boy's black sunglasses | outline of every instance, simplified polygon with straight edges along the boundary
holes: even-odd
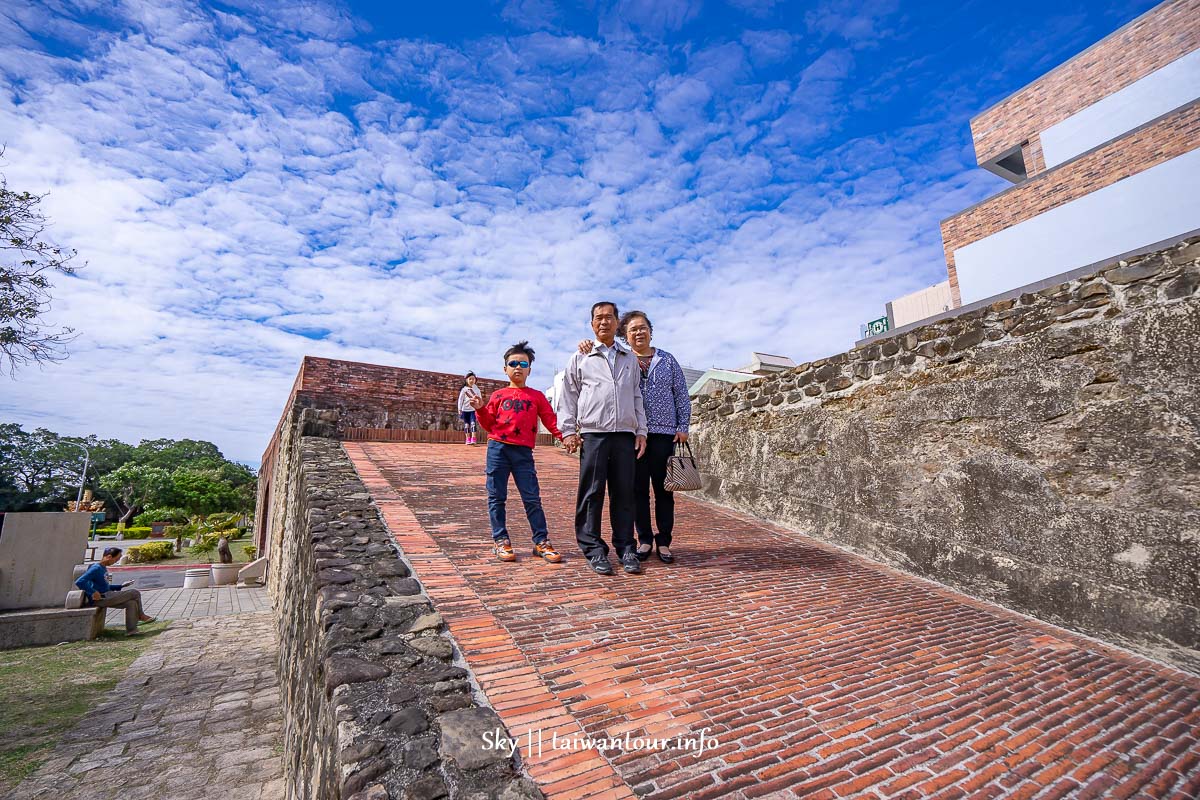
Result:
[[[530,365],[530,361],[520,360],[512,360],[507,362],[507,366],[511,368],[516,368],[527,369]]]

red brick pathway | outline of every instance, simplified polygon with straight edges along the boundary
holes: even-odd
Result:
[[[644,575],[596,576],[577,552],[572,527],[577,462],[547,447],[538,451],[542,492],[553,540],[567,558],[562,565],[547,565],[530,556],[516,488],[510,494],[510,527],[521,559],[515,565],[491,561],[482,465],[485,449],[446,445],[345,443],[353,460],[496,709],[520,743],[530,773],[551,799],[804,797],[905,798],[1200,797],[1200,679],[985,604],[751,518],[682,497],[677,505],[676,564],[647,563]],[[561,737],[671,739],[701,735],[711,739],[685,747],[587,750],[562,746]]]

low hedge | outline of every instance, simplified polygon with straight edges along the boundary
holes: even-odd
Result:
[[[174,543],[170,541],[154,542],[129,547],[126,551],[125,563],[147,563],[171,557],[174,552]]]
[[[148,526],[127,526],[123,531],[125,538],[149,538],[152,533],[152,528]],[[113,535],[119,532],[115,525],[108,525],[96,528],[96,533],[102,535]]]

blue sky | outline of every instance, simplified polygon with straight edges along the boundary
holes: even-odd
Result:
[[[650,312],[657,343],[693,367],[741,366],[755,349],[805,360],[843,351],[890,299],[945,279],[938,222],[1006,185],[974,165],[968,119],[1155,5],[1150,2],[987,3],[961,2],[722,0],[523,0],[422,3],[229,0],[223,3],[19,1],[0,6],[0,137],[9,187],[44,192],[58,242],[78,249],[88,268],[58,282],[50,320],[80,331],[67,362],[0,381],[0,418],[76,435],[209,438],[232,457],[257,463],[305,353],[440,371],[496,374],[506,344],[527,337],[539,352],[534,382],[544,386],[576,340],[589,334],[588,307],[601,297]]]

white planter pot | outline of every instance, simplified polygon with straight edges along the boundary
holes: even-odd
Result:
[[[216,563],[211,565],[211,569],[213,577],[213,585],[218,586],[236,584],[241,565],[235,563],[229,564]]]
[[[200,568],[198,569],[189,569],[185,571],[184,583],[183,588],[188,589],[193,589],[208,588],[210,584],[211,574],[210,569]]]

